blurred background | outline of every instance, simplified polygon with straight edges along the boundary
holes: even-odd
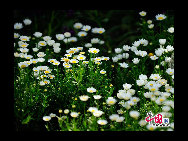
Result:
[[[69,31],[73,37],[75,33],[73,27],[73,23],[79,22],[85,25],[89,25],[92,27],[101,27],[105,28],[105,38],[108,42],[106,45],[108,50],[114,51],[114,48],[121,47],[125,44],[129,45],[133,43],[137,39],[140,34],[140,17],[139,12],[144,11],[148,12],[147,13],[146,19],[155,19],[155,15],[160,14],[174,15],[174,10],[148,10],[140,9],[136,10],[14,10],[14,22],[22,22],[26,18],[32,19],[32,27],[25,31],[25,35],[31,35],[35,32],[38,31],[43,33],[46,37],[47,35],[55,37],[55,34],[63,33]]]

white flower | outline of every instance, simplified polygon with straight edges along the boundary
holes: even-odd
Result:
[[[75,117],[73,118],[78,117],[79,114],[76,112],[72,112],[70,113],[71,117]]]
[[[106,125],[108,123],[107,120],[103,120],[101,119],[96,122],[101,125]]]
[[[159,39],[159,43],[162,45],[164,45],[166,43],[166,39]]]
[[[123,50],[125,51],[129,51],[130,47],[131,46],[126,45],[123,45]]]
[[[45,121],[50,121],[51,119],[51,117],[49,116],[44,116],[43,119]]]
[[[64,111],[65,114],[68,114],[70,112],[68,111],[70,110],[66,109]]]
[[[88,25],[84,25],[81,30],[85,31],[89,31],[91,28],[92,27]]]
[[[172,52],[170,51],[174,51],[174,47],[170,45],[169,45],[166,47],[167,51]]]
[[[99,52],[100,50],[96,48],[89,48],[88,52],[93,53],[95,54]]]
[[[81,95],[83,96],[79,96],[80,100],[83,101],[87,101],[90,97],[86,95]]]
[[[53,40],[48,40],[47,43],[50,47],[51,46],[56,42]]]
[[[24,19],[23,21],[25,25],[29,25],[33,22],[29,19]]]
[[[140,126],[142,127],[146,125],[148,123],[144,120],[140,120],[139,123]]]
[[[44,57],[46,54],[44,52],[40,52],[36,55],[39,57]]]
[[[174,69],[169,68],[165,71],[170,75],[174,75]]]
[[[56,34],[56,38],[59,40],[63,40],[64,39],[64,35],[62,34]]]
[[[170,62],[171,61],[171,57],[165,57],[165,62]]]
[[[116,99],[112,97],[108,97],[108,99],[106,101],[107,104],[109,105],[113,105],[118,101]]]
[[[116,122],[124,122],[122,121],[126,118],[122,116],[121,117],[117,117]]]
[[[71,37],[71,33],[69,32],[65,32],[64,35],[64,37]]]
[[[14,29],[22,29],[23,27],[22,23],[15,23],[14,25]]]
[[[18,33],[14,33],[14,38],[19,38],[20,35]]]
[[[129,66],[127,63],[123,62],[124,63],[119,63],[119,65],[123,68],[128,68]]]
[[[96,117],[100,117],[104,112],[99,110],[97,110],[93,112],[93,115]]]
[[[72,26],[77,29],[81,29],[83,25],[80,23],[76,23]]]
[[[51,40],[51,37],[49,36],[45,36],[42,38],[46,41]]]
[[[119,115],[117,114],[113,114],[109,116],[109,119],[113,121],[116,121],[117,118],[119,118]]]
[[[156,18],[156,20],[162,20],[166,19],[166,16],[162,14],[159,14],[155,16]]]
[[[134,47],[138,47],[140,45],[140,41],[135,41],[133,44]]]
[[[50,117],[55,117],[57,115],[52,113],[51,112]]]
[[[129,90],[132,86],[131,84],[125,83],[124,85],[123,83],[123,87],[125,90]]]
[[[42,36],[42,33],[40,32],[35,32],[33,35],[38,38]]]
[[[40,41],[38,44],[38,46],[46,46],[48,44],[44,41]]]
[[[174,27],[170,27],[170,29],[169,27],[167,31],[170,33],[174,33]]]
[[[167,112],[172,108],[169,106],[163,106],[162,109],[162,111]]]
[[[115,48],[115,53],[121,53],[122,51],[122,49],[120,48]]]
[[[93,95],[94,99],[99,99],[103,96],[98,95]]]
[[[92,45],[93,44],[99,43],[100,40],[97,38],[92,38],[91,41]]]
[[[101,74],[105,74],[107,72],[105,70],[101,70],[100,72]]]
[[[87,58],[83,55],[78,55],[77,58],[79,60],[85,60]]]
[[[20,39],[22,41],[30,41],[29,38],[30,37],[24,36],[20,36],[19,40]]]
[[[136,80],[137,85],[139,86],[143,86],[145,83],[145,81],[141,79],[142,80]]]
[[[151,58],[149,59],[153,60],[157,60],[159,58],[155,55],[149,57]]]
[[[65,43],[70,42],[76,42],[77,40],[77,38],[75,37],[71,37],[67,39],[69,40],[66,42],[64,38],[64,41]]]
[[[137,119],[138,119],[138,118],[140,115],[141,114],[137,111],[130,111],[129,114],[132,118]]]
[[[87,88],[87,92],[92,93],[96,92],[96,89],[92,87],[88,87],[90,88]]]
[[[91,43],[87,43],[86,42],[85,47],[92,47],[92,44]]]
[[[152,23],[152,20],[147,20],[147,23],[150,24]]]
[[[149,124],[145,127],[149,130],[152,131],[156,129],[156,127],[151,124]]]
[[[138,64],[140,60],[141,59],[135,58],[132,60],[134,64]]]
[[[82,37],[87,36],[87,32],[81,31],[78,33],[79,38],[80,37]]]
[[[96,107],[89,107],[88,112],[89,110],[92,114],[93,113],[98,110]]]
[[[144,11],[142,11],[138,13],[142,16],[146,16],[146,12]]]
[[[154,24],[150,24],[149,26],[148,24],[148,28],[152,29],[154,26]]]

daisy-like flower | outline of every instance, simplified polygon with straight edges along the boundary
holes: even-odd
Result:
[[[100,95],[93,95],[94,99],[99,99],[103,96]]]
[[[45,121],[50,121],[51,119],[51,117],[49,116],[44,116],[43,119]]]
[[[27,59],[30,59],[34,57],[31,55],[25,55],[26,60]]]
[[[92,93],[96,92],[96,89],[92,87],[88,87],[90,88],[87,88],[87,92]]]
[[[24,48],[20,48],[19,50],[23,53],[27,53],[29,50],[30,49]]]
[[[93,115],[96,117],[100,117],[104,112],[100,110],[97,110],[93,112]]]
[[[77,42],[77,38],[75,37],[70,37],[69,39],[68,37],[68,42]],[[64,42],[66,43],[65,40]]]
[[[147,46],[148,45],[148,41],[145,39],[139,39],[140,44],[144,46]]]
[[[64,37],[71,37],[71,33],[69,32],[65,32],[64,35]]]
[[[29,25],[33,22],[29,19],[24,19],[23,21],[25,25]]]
[[[37,48],[32,48],[33,52],[36,52],[40,49]]]
[[[18,66],[21,68],[29,67],[28,66],[28,64],[24,62],[20,62],[19,64],[18,62]]]
[[[17,52],[15,52],[14,55],[16,57],[20,57],[20,54]]]
[[[162,20],[166,19],[166,16],[163,14],[159,14],[155,16],[156,18],[156,20]]]
[[[159,74],[151,74],[149,78],[154,80],[158,80],[162,78],[161,77]]]
[[[83,27],[82,23],[76,23],[72,26],[77,29],[81,29]]]
[[[141,79],[142,80],[136,80],[136,82],[138,86],[142,86],[145,85],[145,81]]]
[[[122,49],[120,48],[115,48],[115,53],[121,53],[122,51]]]
[[[59,40],[63,40],[64,38],[64,34],[56,34],[56,38]]]
[[[22,41],[30,41],[29,38],[30,37],[24,36],[20,36],[19,40],[20,39]]]
[[[170,29],[169,27],[167,31],[170,33],[174,33],[174,27],[170,27]]]
[[[80,62],[76,59],[72,59],[71,58],[70,63],[74,64]]]
[[[54,118],[52,117],[56,117],[56,114],[51,113],[50,116],[50,117]]]
[[[123,83],[123,87],[125,90],[129,90],[132,86],[131,84],[125,83],[124,85]]]
[[[49,36],[44,36],[43,39],[45,41],[51,40],[51,37]]]
[[[147,20],[147,22],[148,24],[152,24],[152,20]]]
[[[91,28],[92,27],[88,25],[84,25],[81,30],[85,31],[89,31]]]
[[[75,117],[74,118],[78,117],[79,114],[76,112],[72,112],[70,113],[71,117]]]
[[[137,119],[138,119],[138,118],[140,115],[141,114],[137,111],[130,111],[129,114],[132,118]]]
[[[78,55],[77,58],[79,60],[85,60],[86,58],[86,56],[82,55]]]
[[[49,80],[45,79],[43,81],[45,84],[49,84],[51,82]]]
[[[140,126],[142,127],[146,125],[148,123],[144,120],[140,120],[139,123]]]
[[[174,69],[169,68],[165,71],[170,75],[174,75]]]
[[[93,113],[98,110],[96,107],[89,107],[88,111],[92,113]]]
[[[38,46],[46,46],[47,45],[46,41],[40,41],[38,44]]]
[[[167,51],[171,52],[174,51],[174,47],[170,45],[169,45],[166,47]]]
[[[148,24],[148,28],[152,29],[154,26],[154,24],[150,24],[149,26]]]
[[[26,43],[21,41],[22,42],[18,42],[19,47],[21,47],[26,48],[29,44]]]
[[[157,60],[159,58],[155,55],[149,57],[151,58],[149,59],[153,60]]]
[[[159,43],[162,45],[164,45],[166,43],[166,39],[159,39]]]
[[[14,25],[14,29],[22,29],[23,27],[22,23],[15,23]]]
[[[65,114],[68,114],[70,112],[68,111],[70,110],[66,109],[64,111]]]
[[[92,47],[92,44],[91,43],[87,43],[86,42],[85,47]]]
[[[116,122],[123,122],[123,121],[125,118],[126,117],[120,116],[116,119]]]
[[[18,33],[14,33],[14,38],[19,38],[20,36]]]
[[[80,37],[82,37],[87,36],[87,32],[81,31],[78,33],[79,38]]]
[[[153,131],[157,128],[151,124],[148,124],[146,127],[148,130]]]
[[[46,54],[44,52],[40,52],[36,55],[39,57],[44,57]]]
[[[79,97],[81,101],[87,101],[90,97],[87,95],[83,95]]]
[[[120,67],[124,68],[128,68],[129,66],[127,63],[123,62],[124,63],[119,63]]]
[[[108,97],[108,99],[106,101],[107,104],[109,105],[113,105],[118,101],[116,99],[112,97]]]
[[[119,115],[117,114],[113,114],[109,116],[109,119],[112,121],[116,121],[117,118],[119,118]]]
[[[140,60],[141,59],[135,58],[132,60],[134,64],[138,64]]]
[[[59,65],[60,63],[60,62],[56,60],[56,61],[51,64],[55,65]]]
[[[51,46],[56,42],[53,40],[47,40],[47,44],[50,46]]]
[[[42,33],[40,32],[35,32],[33,35],[38,38],[42,36]]]
[[[98,34],[101,34],[105,32],[105,29],[103,28],[98,28],[97,31]]]
[[[105,70],[101,70],[100,72],[101,74],[105,74],[107,72]]]
[[[130,47],[131,46],[126,45],[123,45],[123,50],[125,51],[129,51]]]
[[[141,11],[140,13],[139,11],[140,16],[146,16],[146,12],[145,11]]]
[[[77,47],[78,50],[81,51],[83,50],[83,47]]]
[[[108,123],[107,120],[103,120],[101,119],[96,122],[100,125],[106,125]]]
[[[88,52],[93,53],[95,54],[99,52],[100,50],[96,48],[90,48],[88,51]]]
[[[101,57],[103,58],[101,59],[106,61],[110,59],[109,57]]]
[[[92,38],[91,41],[92,44],[95,44],[99,43],[100,40],[97,38]]]

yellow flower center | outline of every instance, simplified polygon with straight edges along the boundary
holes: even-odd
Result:
[[[152,87],[151,91],[155,91],[157,89],[153,88]]]
[[[44,43],[40,43],[42,45],[46,45]]]
[[[24,45],[23,43],[22,47],[26,47],[25,43]]]
[[[81,36],[85,36],[85,34],[81,34]]]
[[[49,73],[49,71],[45,71],[45,73]]]
[[[85,59],[82,57],[80,57],[80,59]]]
[[[159,20],[165,19],[162,17],[158,17],[158,21]]]
[[[69,53],[74,53],[74,50],[70,50],[72,51],[69,51]]]
[[[77,63],[77,61],[72,61],[72,63]]]
[[[165,100],[164,99],[160,99],[161,102]]]
[[[93,50],[93,53],[97,53],[97,50]]]
[[[99,31],[99,33],[102,33],[104,31]]]
[[[25,65],[21,65],[21,68],[25,68],[27,66]]]

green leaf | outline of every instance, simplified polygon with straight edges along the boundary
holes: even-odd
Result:
[[[22,124],[28,124],[29,122],[32,118],[29,114],[27,117],[27,118],[22,121]]]

